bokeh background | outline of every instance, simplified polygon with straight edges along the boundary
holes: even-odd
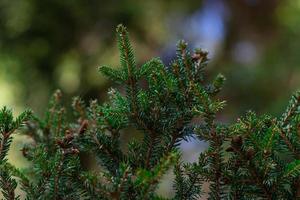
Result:
[[[220,119],[225,122],[233,121],[247,110],[251,109],[259,113],[269,113],[278,115],[284,110],[290,95],[300,87],[300,0],[170,0],[166,1],[158,0],[42,0],[0,0],[0,106],[7,105],[17,113],[30,106],[40,117],[44,112],[50,95],[56,88],[60,88],[65,95],[66,102],[71,102],[71,98],[78,95],[87,101],[92,98],[102,101],[106,100],[106,90],[114,85],[97,72],[97,67],[103,64],[118,67],[119,61],[114,30],[117,24],[122,23],[128,27],[138,61],[142,63],[154,56],[159,56],[168,64],[175,55],[176,42],[180,39],[184,39],[189,43],[191,48],[200,47],[209,51],[211,61],[207,69],[210,78],[219,73],[223,73],[228,79],[220,97],[227,101],[227,106]],[[195,159],[198,151],[206,145],[195,143],[183,144],[188,159]],[[22,162],[15,155],[11,158],[14,163]],[[18,142],[13,148],[18,149]]]

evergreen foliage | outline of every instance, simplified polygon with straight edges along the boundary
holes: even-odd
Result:
[[[4,198],[8,200],[21,199],[15,192],[18,182],[26,194],[26,199],[56,199],[168,199],[155,194],[162,177],[171,169],[175,171],[173,200],[208,198],[215,199],[297,199],[300,195],[300,93],[295,93],[282,117],[278,118],[267,115],[259,116],[251,111],[232,124],[223,124],[217,121],[216,116],[225,107],[225,102],[216,98],[222,87],[225,79],[222,75],[217,75],[213,81],[209,82],[206,77],[204,71],[208,61],[207,52],[197,48],[192,54],[188,49],[186,42],[180,41],[177,46],[177,58],[167,67],[159,58],[154,58],[141,66],[137,66],[127,30],[120,24],[117,28],[117,35],[121,67],[117,70],[107,67],[100,67],[99,70],[120,85],[125,87],[125,91],[112,89],[108,92],[110,100],[102,105],[92,100],[88,106],[79,98],[74,98],[72,106],[74,113],[72,122],[62,103],[62,94],[58,90],[53,96],[43,120],[26,111],[14,120],[11,111],[4,107],[0,112],[1,141],[0,146],[0,186]],[[22,154],[33,164],[27,169],[18,169],[8,163],[6,158],[12,138],[12,133],[26,122],[26,128],[22,132],[33,140],[22,149]],[[198,161],[194,163],[182,163],[179,145],[182,140],[189,141],[190,136],[209,143],[209,148],[199,155]],[[124,147],[121,138],[127,128],[135,128],[142,135],[142,139],[133,139]],[[99,164],[99,169],[91,171],[85,168],[79,156],[92,154]],[[198,124],[192,123],[194,118],[201,119]],[[209,189],[205,190],[203,185],[209,185]]]

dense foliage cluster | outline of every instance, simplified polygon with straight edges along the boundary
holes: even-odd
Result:
[[[208,199],[297,199],[300,195],[300,92],[294,95],[282,117],[278,118],[267,115],[259,116],[250,111],[233,124],[222,124],[215,119],[226,103],[216,98],[223,85],[225,78],[219,74],[210,84],[205,76],[204,69],[208,61],[207,52],[197,49],[191,54],[182,40],[177,44],[177,58],[166,67],[159,58],[155,58],[138,67],[136,63],[126,28],[120,24],[117,28],[118,45],[120,52],[121,68],[117,70],[107,67],[100,67],[100,71],[121,85],[120,90],[110,89],[109,94],[109,101],[101,105],[92,100],[88,106],[79,98],[75,98],[72,105],[74,113],[72,122],[62,103],[62,94],[58,90],[52,97],[46,116],[42,120],[27,111],[14,120],[10,110],[3,108],[0,113],[0,187],[5,199],[12,200],[21,198],[15,193],[18,183],[26,195],[26,199],[69,199],[168,199],[155,194],[159,183],[168,170],[173,169],[175,175],[173,200],[208,198]],[[33,164],[27,169],[18,169],[8,163],[6,156],[12,140],[12,134],[23,124],[22,133],[27,135],[33,140],[22,149],[23,155]],[[194,163],[182,163],[179,145],[182,140],[188,140],[191,136],[209,143],[209,148],[199,155],[198,161]],[[99,162],[99,169],[88,170],[80,158],[88,153]],[[130,140],[125,146],[122,137],[128,132],[128,128],[135,129],[143,136]],[[203,185],[209,185],[207,190]]]

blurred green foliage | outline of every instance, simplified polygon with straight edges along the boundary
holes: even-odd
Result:
[[[163,44],[166,36],[163,20],[169,12],[184,12],[194,7],[189,4],[175,1],[163,2],[157,0],[145,2],[136,0],[127,0],[123,1],[111,0],[98,1],[48,0],[42,1],[36,0],[22,1],[1,0],[0,5],[0,74],[1,104],[24,106],[32,106],[39,112],[45,105],[51,92],[56,88],[61,88],[69,95],[79,94],[85,97],[98,97],[107,86],[105,80],[96,73],[96,68],[104,59],[113,65],[117,66],[117,49],[111,44],[114,27],[119,23],[125,23],[133,32],[133,38],[138,42],[138,49],[144,49],[137,53],[145,59],[152,55],[157,47]]]
[[[300,84],[300,58],[299,49],[300,51],[299,40],[300,30],[298,24],[300,21],[300,0],[292,1],[293,0],[284,1],[266,1],[254,1],[260,3],[260,5],[245,6],[235,1],[234,7],[236,12],[231,12],[232,16],[227,37],[221,58],[214,63],[216,67],[221,66],[226,71],[226,75],[228,82],[224,96],[229,99],[229,112],[236,116],[246,109],[253,109],[261,113],[270,112],[277,115],[283,111],[285,102],[290,94],[299,88]],[[250,61],[242,61],[236,57],[243,53],[243,49],[237,48],[239,43],[245,43],[254,46],[254,55]],[[240,53],[235,52],[240,50]]]
[[[222,71],[227,77],[228,81],[223,94],[229,103],[225,116],[221,116],[224,121],[230,120],[248,109],[253,109],[259,112],[270,111],[276,114],[283,110],[283,105],[292,91],[299,87],[299,41],[300,29],[298,25],[300,18],[300,0],[279,1],[275,0],[238,0],[224,1],[220,0],[208,1],[180,1],[176,0],[166,1],[153,0],[149,1],[127,0],[122,1],[112,0],[95,1],[47,0],[43,1],[33,0],[24,1],[10,0],[0,0],[0,105],[10,105],[20,109],[28,106],[33,107],[36,112],[41,113],[47,102],[50,94],[57,88],[61,88],[67,97],[79,95],[86,99],[93,98],[105,99],[105,92],[110,85],[102,76],[96,73],[96,67],[105,62],[118,68],[117,50],[112,43],[113,27],[120,23],[124,23],[131,31],[131,36],[139,60],[144,61],[153,56],[165,56],[164,48],[170,43],[174,43],[173,39],[178,40],[194,30],[183,25],[196,12],[205,12],[205,5],[220,3],[226,8],[227,15],[223,20],[225,28],[222,41],[212,59],[210,70],[212,74],[216,71]],[[210,10],[212,15],[219,10]],[[187,38],[188,42],[193,43],[193,39]]]

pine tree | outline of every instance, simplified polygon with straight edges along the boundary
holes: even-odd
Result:
[[[249,112],[232,124],[221,124],[216,118],[217,113],[221,112],[226,103],[216,97],[221,90],[225,79],[223,75],[218,75],[210,82],[205,75],[205,70],[208,60],[208,53],[200,49],[190,52],[186,42],[180,40],[177,45],[177,58],[167,67],[159,58],[154,58],[140,66],[137,66],[127,30],[124,26],[119,25],[116,30],[120,55],[120,68],[116,70],[105,66],[98,68],[101,72],[124,88],[125,92],[115,89],[110,89],[108,102],[101,104],[94,100],[87,105],[78,97],[74,98],[72,105],[73,114],[71,118],[62,102],[62,94],[59,90],[54,93],[44,118],[42,119],[27,111],[14,120],[11,111],[4,107],[0,112],[0,168],[0,187],[4,198],[10,200],[21,199],[14,191],[19,183],[28,200],[63,199],[168,199],[157,195],[156,190],[162,178],[170,169],[174,169],[174,200],[207,198],[212,199],[295,199],[300,198],[300,139],[300,92],[294,95],[282,117],[278,118],[267,115],[259,116],[253,112]],[[31,138],[32,142],[23,147],[22,154],[33,164],[28,168],[17,169],[8,162],[6,158],[12,139],[12,135],[24,122],[26,126],[20,131]],[[208,149],[201,153],[196,163],[184,163],[181,158],[179,145],[182,140],[188,141],[192,137],[209,143]],[[99,165],[99,170],[87,170],[80,157],[87,154],[92,155]],[[122,137],[128,128],[137,130],[142,139],[133,139],[123,146]],[[198,124],[191,123],[194,118],[202,119]],[[209,184],[209,190],[205,192],[203,184]]]

